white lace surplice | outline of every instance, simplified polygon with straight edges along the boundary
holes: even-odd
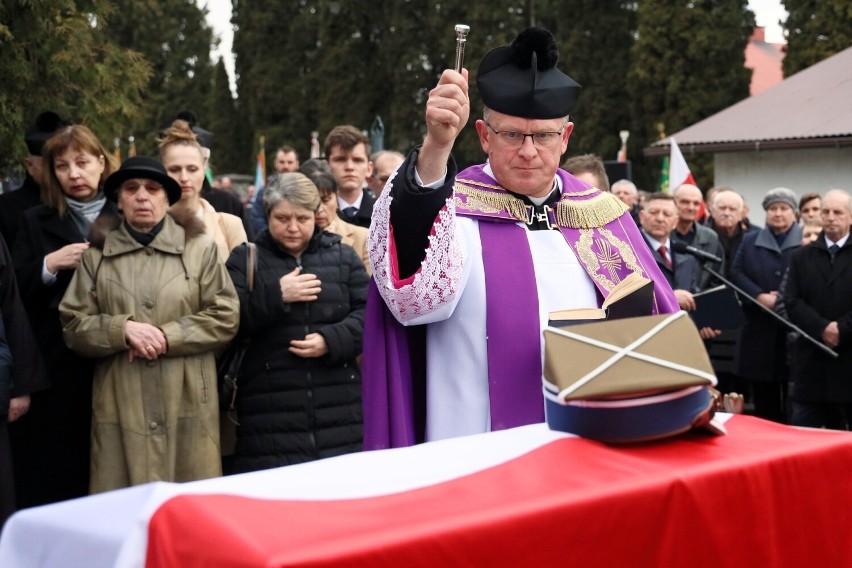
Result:
[[[390,192],[384,192],[376,204],[369,242],[375,280],[389,309],[403,325],[427,324],[427,441],[490,431],[490,421],[486,329],[486,299],[484,269],[478,223],[475,219],[456,216],[453,201],[448,200],[435,225],[426,257],[413,281],[404,283],[394,279],[390,269],[393,263],[389,231]],[[549,312],[556,310],[597,306],[596,288],[559,231],[530,231],[526,232],[535,269],[536,291],[513,290],[504,297],[511,298],[513,294],[536,293],[539,299],[539,320],[541,330],[547,325]],[[508,350],[530,348],[522,345],[491,346]],[[536,348],[543,354],[543,341]]]

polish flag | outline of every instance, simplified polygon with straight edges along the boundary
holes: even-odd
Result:
[[[671,136],[670,141],[669,180],[669,193],[673,193],[679,186],[687,183],[695,185],[695,180],[675,139]]]
[[[542,424],[397,449],[354,454],[294,466],[184,484],[154,483],[19,512],[10,519],[0,537],[0,566],[31,568],[51,566],[135,568],[333,566],[762,566],[852,566],[852,539],[848,538],[852,483],[818,483],[813,480],[847,478],[852,466],[852,435],[846,432],[797,429],[737,414],[725,423],[729,435],[718,437],[692,432],[664,441],[614,447],[550,430]]]

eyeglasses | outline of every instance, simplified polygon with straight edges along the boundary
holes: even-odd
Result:
[[[494,132],[500,142],[507,147],[516,148],[520,148],[524,143],[527,137],[531,138],[535,147],[540,148],[547,148],[556,146],[561,140],[565,127],[562,128],[558,131],[546,131],[529,133],[525,133],[510,130],[502,131],[497,130],[487,122],[485,122],[486,126]]]

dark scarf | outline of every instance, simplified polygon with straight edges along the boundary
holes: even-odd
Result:
[[[131,237],[144,246],[148,245],[155,239],[157,235],[162,229],[164,225],[165,218],[164,218],[148,232],[141,232],[133,228],[124,220],[124,225]]]

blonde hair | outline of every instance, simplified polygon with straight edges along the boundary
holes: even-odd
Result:
[[[198,148],[202,161],[206,159],[205,153],[195,134],[187,121],[180,119],[176,119],[169,127],[162,131],[158,139],[159,155],[161,162],[167,150],[176,145],[184,145]]]
[[[104,168],[98,184],[98,191],[102,190],[103,183],[115,169],[116,164],[112,155],[108,153],[95,135],[88,127],[81,125],[71,125],[57,131],[44,145],[42,152],[44,163],[42,171],[41,190],[41,199],[44,204],[56,210],[61,218],[67,210],[63,191],[54,170],[56,158],[71,149],[90,154],[104,159]]]

